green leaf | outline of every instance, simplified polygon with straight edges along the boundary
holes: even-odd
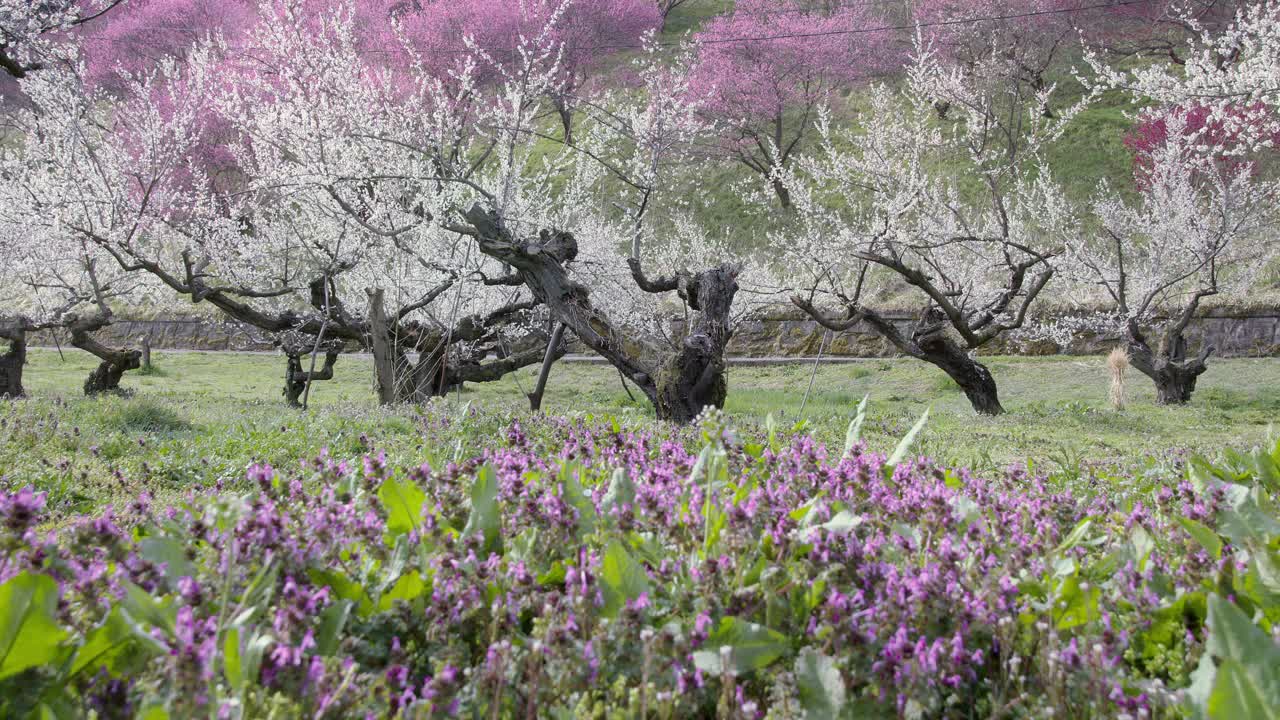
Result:
[[[1278,720],[1280,713],[1274,700],[1269,701],[1263,690],[1239,661],[1232,659],[1223,659],[1218,667],[1216,678],[1208,703],[1208,717],[1212,720]]]
[[[1092,518],[1086,518],[1079,522],[1055,550],[1055,553],[1062,554],[1081,544],[1085,539],[1092,525]]]
[[[349,619],[354,602],[344,599],[333,603],[322,613],[316,640],[317,645],[316,649],[317,653],[323,656],[332,656],[336,654],[340,646],[343,631]]]
[[[137,720],[169,720],[170,715],[166,709],[160,704],[152,704],[142,710],[137,717]]]
[[[823,719],[839,717],[847,702],[846,687],[833,659],[811,648],[805,648],[800,651],[795,664],[794,673],[798,687],[801,705],[804,709],[806,718]]]
[[[1217,657],[1232,659],[1247,663],[1268,661],[1280,669],[1280,649],[1268,635],[1251,621],[1240,608],[1215,594],[1208,597],[1208,617],[1209,633],[1206,650]]]
[[[246,681],[259,677],[262,660],[268,648],[276,643],[276,639],[268,633],[264,632],[253,637],[247,645],[243,654],[243,671]]]
[[[1139,571],[1145,570],[1149,558],[1155,547],[1155,543],[1151,536],[1141,524],[1135,524],[1130,533],[1130,541],[1133,547],[1134,554],[1137,560],[1137,566]]]
[[[103,666],[115,677],[125,674],[127,661],[136,653],[151,654],[160,653],[165,649],[140,627],[122,606],[116,605],[98,627],[89,632],[76,654],[68,674],[73,677],[85,671],[95,672]]]
[[[567,463],[560,469],[559,478],[563,490],[566,503],[575,509],[578,515],[578,524],[577,533],[579,538],[594,531],[597,517],[595,506],[583,488],[580,480],[581,466],[576,463]]]
[[[498,488],[496,473],[491,465],[485,464],[477,473],[471,491],[471,504],[470,513],[463,534],[469,536],[481,532],[484,537],[484,549],[490,551],[499,551],[501,547],[501,515],[497,498]]]
[[[847,510],[841,510],[823,524],[805,528],[804,535],[807,539],[819,530],[824,530],[831,534],[840,535],[846,534],[864,523],[864,518],[856,515]]]
[[[1177,521],[1187,533],[1200,544],[1215,560],[1221,558],[1223,544],[1218,534],[1206,526],[1192,519],[1178,516]]]
[[[165,576],[171,589],[176,589],[176,582],[183,577],[195,577],[196,571],[186,555],[186,546],[173,538],[162,536],[149,536],[140,541],[138,545],[140,556],[154,563],[165,565]]]
[[[1054,613],[1057,630],[1068,630],[1101,618],[1099,603],[1101,591],[1097,586],[1090,586],[1088,590],[1083,589],[1077,576],[1072,576],[1063,580],[1055,599]]]
[[[918,436],[927,423],[930,413],[930,408],[926,410],[906,436],[901,440],[892,454],[886,463],[886,467],[890,469],[895,467],[905,460],[908,454],[915,443]]]
[[[861,431],[866,419],[866,412],[870,394],[866,394],[859,404],[854,418],[850,423],[847,430],[842,458],[847,458],[851,454],[854,447],[860,439],[861,435]]]
[[[237,618],[233,618],[233,624],[245,624],[260,614],[265,614],[275,590],[279,573],[277,561],[273,560],[262,567],[254,578],[246,588],[241,597],[239,604],[244,609]]]
[[[708,648],[694,653],[694,663],[699,669],[714,675],[722,673],[720,648],[731,648],[730,661],[735,672],[742,675],[767,666],[785,655],[789,648],[787,637],[778,632],[761,625],[730,616],[723,618],[702,647]]]
[[[414,570],[402,575],[391,589],[379,598],[378,611],[383,612],[391,609],[397,601],[411,602],[424,594],[428,586],[418,571]]]
[[[223,640],[223,669],[228,682],[237,693],[242,691],[245,681],[240,649],[240,632],[238,628],[232,628],[226,631]]]
[[[626,505],[633,505],[635,500],[635,486],[626,470],[622,468],[616,468],[613,473],[609,487],[602,501],[602,507],[606,509]]]
[[[69,635],[58,623],[55,614],[58,598],[58,584],[48,576],[24,572],[0,586],[0,680],[27,669],[56,661],[62,654],[61,642]]]
[[[1257,626],[1235,605],[1216,595],[1208,597],[1208,619],[1209,633],[1205,651],[1220,660],[1219,673],[1224,661],[1236,661],[1240,667],[1261,690],[1264,697],[1280,698],[1280,649],[1266,632]],[[1215,687],[1215,696],[1221,682],[1220,678]]]
[[[634,600],[649,590],[649,581],[643,566],[635,560],[620,542],[614,541],[607,549],[602,560],[601,580],[605,603],[601,613],[605,617],[615,617],[627,601]]]
[[[408,479],[388,478],[382,484],[378,491],[378,497],[388,513],[387,524],[388,531],[396,535],[409,533],[419,527],[426,499],[425,493],[414,483]]]
[[[132,583],[125,581],[124,586],[125,593],[121,604],[130,615],[145,627],[159,628],[172,637],[176,616],[176,609],[172,607],[172,603],[155,597]]]
[[[321,569],[313,568],[308,571],[308,577],[318,585],[328,586],[337,598],[355,603],[362,618],[372,614],[374,607],[373,600],[364,585],[349,578],[339,571],[332,569]]]

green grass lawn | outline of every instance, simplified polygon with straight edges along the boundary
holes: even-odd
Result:
[[[237,484],[250,461],[289,466],[326,448],[336,457],[354,459],[373,446],[396,458],[435,459],[499,443],[494,433],[506,423],[529,412],[521,390],[531,387],[536,368],[422,407],[378,408],[372,398],[370,361],[352,356],[339,361],[336,381],[316,384],[308,413],[284,407],[280,391],[282,356],[156,352],[154,374],[130,373],[124,383],[133,396],[85,399],[79,389],[92,364],[83,353],[34,350],[26,374],[27,400],[0,404],[0,474],[10,488],[31,484],[49,492],[56,508],[84,510],[107,501],[123,501],[144,490],[170,499],[219,480]],[[1133,373],[1129,409],[1118,413],[1107,406],[1107,376],[1103,358],[993,358],[988,359],[1009,413],[999,418],[975,417],[959,389],[933,367],[909,360],[873,360],[820,367],[804,414],[800,408],[812,366],[734,367],[727,410],[743,428],[757,429],[769,414],[788,431],[801,423],[822,440],[838,446],[862,396],[871,397],[865,436],[875,449],[889,451],[927,408],[932,414],[918,446],[921,453],[983,472],[1026,460],[1042,471],[1085,473],[1095,468],[1155,466],[1184,450],[1212,455],[1222,447],[1246,448],[1268,441],[1280,412],[1280,359],[1221,360],[1213,363],[1190,407],[1155,407],[1150,382]],[[554,370],[544,407],[551,414],[585,417],[615,416],[629,426],[652,421],[652,412],[639,394],[632,402],[612,367],[564,363]],[[466,403],[485,418],[449,437],[459,448],[425,447],[423,426],[458,417]]]

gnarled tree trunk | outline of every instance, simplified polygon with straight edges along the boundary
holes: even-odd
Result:
[[[476,238],[481,251],[513,268],[537,300],[547,306],[555,319],[568,327],[581,341],[616,367],[625,377],[637,385],[654,406],[659,419],[683,423],[693,420],[705,406],[723,404],[725,389],[723,352],[729,336],[729,311],[736,289],[737,267],[725,265],[698,274],[680,273],[675,277],[650,280],[640,272],[638,260],[631,259],[632,274],[641,288],[649,292],[676,291],[696,313],[682,346],[674,353],[663,351],[646,338],[630,336],[590,302],[590,290],[571,278],[565,265],[577,258],[578,242],[570,232],[542,230],[537,238],[521,239],[509,232],[497,215],[477,204],[465,214],[470,227],[459,230]]]
[[[329,349],[326,353],[322,369],[313,371],[303,369],[303,359],[310,357],[309,353],[296,354],[287,352],[287,365],[284,392],[287,402],[291,407],[303,407],[302,399],[310,383],[318,381],[325,381],[332,380],[334,376],[334,367],[341,353]]]
[[[1153,381],[1156,388],[1156,403],[1162,405],[1183,405],[1189,403],[1196,388],[1198,378],[1207,370],[1207,360],[1214,350],[1213,346],[1207,344],[1196,357],[1187,358],[1187,344],[1182,332],[1186,325],[1177,320],[1167,329],[1162,344],[1153,349],[1138,324],[1131,321],[1126,329],[1126,339],[1131,365]]]
[[[940,334],[936,337],[916,339],[921,351],[919,358],[943,370],[962,389],[977,414],[992,416],[999,415],[1005,412],[999,400],[996,382],[989,370],[951,339]]]
[[[680,423],[692,422],[706,407],[723,408],[728,388],[724,355],[727,344],[732,334],[729,319],[732,303],[738,288],[736,281],[739,270],[732,266],[720,266],[697,274],[676,283],[684,286],[677,289],[696,312],[680,348],[676,353],[665,356],[657,375],[657,397],[656,410],[659,418]],[[638,273],[639,263],[632,262],[633,275]]]
[[[24,366],[26,361],[27,342],[26,337],[30,324],[24,317],[0,318],[0,339],[7,340],[9,344],[7,352],[0,356],[0,398],[8,397],[13,398],[23,397],[25,393],[22,383]]]
[[[91,334],[111,324],[111,318],[108,312],[100,311],[88,316],[69,316],[66,323],[71,335],[72,345],[93,355],[101,360],[99,366],[92,371],[84,384],[85,395],[91,396],[100,394],[120,392],[119,383],[126,371],[140,369],[142,354],[140,350],[111,348],[99,342]]]
[[[287,357],[283,394],[289,407],[305,407],[310,385],[315,382],[332,380],[334,376],[334,367],[345,344],[339,339],[322,340],[299,332],[283,333],[277,337],[277,344]],[[319,352],[325,353],[324,365],[317,371],[312,359]]]
[[[996,382],[988,369],[971,355],[970,351],[946,333],[947,321],[939,309],[931,306],[925,308],[908,337],[887,318],[872,310],[860,306],[846,307],[846,317],[837,319],[825,315],[808,300],[797,296],[792,298],[793,303],[820,324],[834,331],[843,332],[864,321],[903,353],[913,358],[927,362],[943,370],[962,389],[977,414],[992,416],[999,415],[1005,412],[999,400]]]
[[[375,379],[381,404],[422,402],[435,397],[442,397],[466,382],[493,382],[516,370],[539,362],[544,357],[543,348],[535,347],[496,358],[489,357],[501,324],[534,308],[536,303],[516,302],[487,313],[460,318],[450,329],[388,317],[385,309],[384,292],[380,289],[367,290],[370,298],[367,342],[374,356]],[[554,351],[557,359],[565,353],[562,345]],[[416,363],[410,356],[417,353]]]

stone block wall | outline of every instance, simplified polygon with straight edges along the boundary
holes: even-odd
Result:
[[[274,351],[270,336],[233,322],[216,321],[201,317],[173,317],[144,320],[120,320],[99,334],[102,341],[115,345],[139,346],[146,335],[151,334],[153,349]],[[1206,340],[1216,345],[1218,357],[1280,357],[1280,308],[1243,311],[1216,307],[1193,321],[1188,333],[1194,347]],[[787,307],[740,324],[730,345],[730,355],[746,357],[811,357],[817,354],[827,330]],[[1065,348],[1045,341],[1023,344],[999,339],[983,350],[983,354],[1070,355],[1106,354],[1115,346],[1118,337],[1079,336]],[[830,336],[824,354],[833,357],[891,357],[898,354],[892,345],[866,327],[859,326]],[[32,345],[52,346],[56,338],[46,332],[32,336]],[[908,331],[913,320],[909,313],[888,316],[903,329]],[[572,352],[583,352],[585,348],[573,347]]]

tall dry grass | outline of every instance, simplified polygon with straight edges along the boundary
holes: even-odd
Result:
[[[1111,379],[1109,395],[1110,403],[1115,410],[1124,410],[1127,404],[1126,379],[1126,374],[1130,364],[1130,357],[1126,348],[1121,346],[1116,348],[1107,356],[1107,365],[1109,369]]]

